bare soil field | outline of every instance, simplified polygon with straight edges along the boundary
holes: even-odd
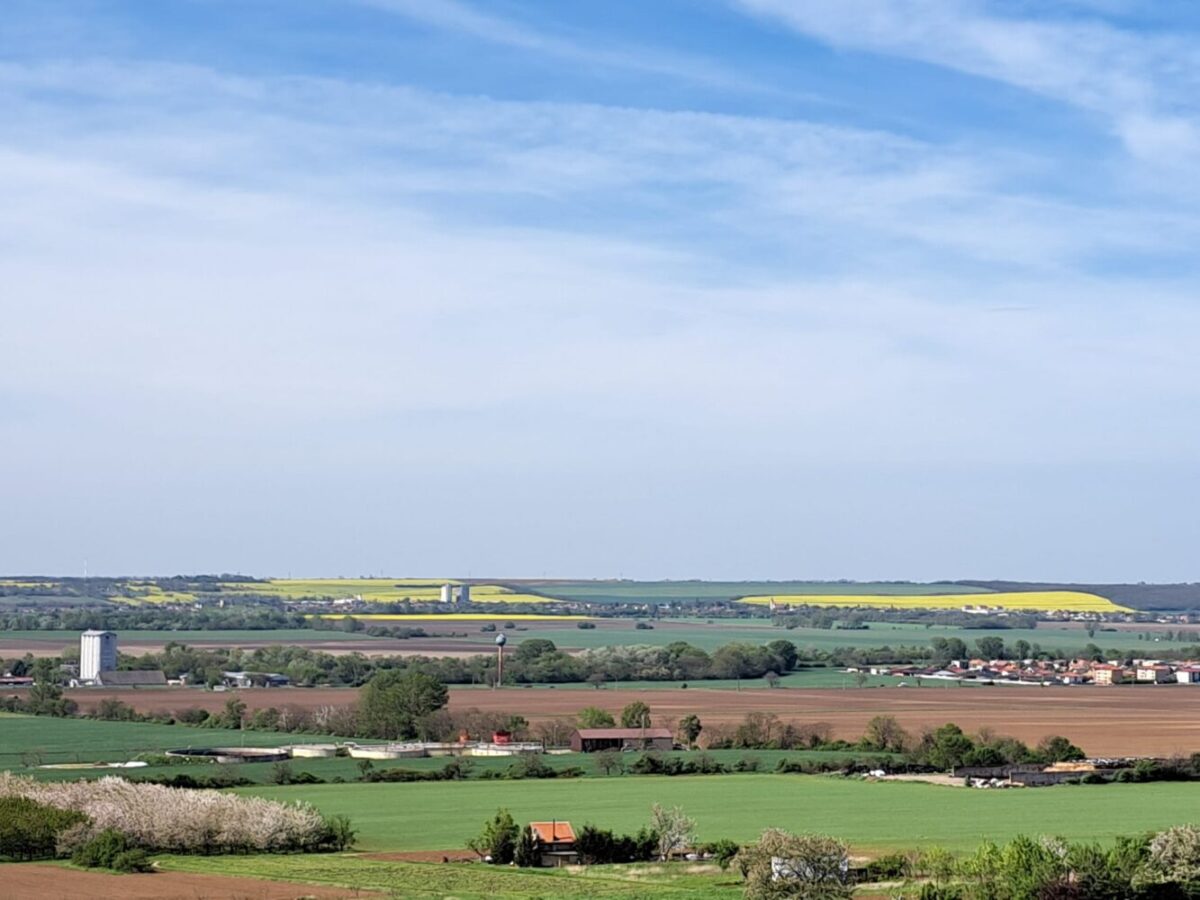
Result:
[[[773,712],[785,721],[830,723],[837,738],[860,738],[868,721],[876,715],[893,715],[912,733],[952,721],[970,732],[986,727],[1033,744],[1049,734],[1064,734],[1092,755],[1174,755],[1200,751],[1200,689],[1188,685],[1139,687],[1024,687],[964,688],[766,689],[735,691],[700,690],[572,691],[540,689],[527,691],[451,690],[451,709],[476,708],[517,712],[532,720],[572,715],[586,705],[597,705],[616,714],[626,704],[638,699],[650,705],[655,722],[672,727],[685,714],[696,713],[704,723],[735,723],[751,711]]]
[[[223,876],[168,872],[128,875],[117,875],[36,864],[5,864],[0,881],[0,898],[38,898],[42,900],[77,900],[120,897],[124,900],[293,900],[312,897],[326,900],[377,895],[370,892],[356,891],[302,884]]]
[[[533,721],[573,716],[583,707],[595,704],[616,714],[628,703],[638,699],[650,705],[655,722],[673,727],[680,717],[695,712],[705,724],[737,723],[750,711],[772,712],[783,720],[801,723],[829,722],[838,738],[857,739],[873,715],[893,715],[912,733],[953,721],[970,732],[984,727],[1033,743],[1050,734],[1064,734],[1092,755],[1174,755],[1200,751],[1200,686],[1165,685],[1161,686],[1078,687],[900,688],[707,690],[694,688],[651,690],[508,688],[498,691],[452,687],[450,705],[451,710],[475,708],[520,714]],[[171,712],[195,706],[217,712],[235,693],[251,710],[269,706],[340,706],[355,703],[358,691],[344,688],[247,689],[234,692],[214,692],[191,688],[122,690],[80,689],[65,692],[85,710],[94,709],[101,699],[115,697],[141,711]]]

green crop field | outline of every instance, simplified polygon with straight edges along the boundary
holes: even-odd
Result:
[[[27,754],[38,754],[42,763],[109,762],[126,761],[140,753],[158,753],[166,749],[230,746],[268,746],[330,740],[328,736],[309,736],[267,732],[255,732],[133,722],[112,722],[83,719],[40,717],[0,713],[0,769],[22,770]]]
[[[836,777],[738,774],[708,776],[599,778],[567,781],[483,781],[395,784],[356,784],[238,789],[271,799],[309,801],[326,813],[346,813],[359,829],[363,850],[438,850],[461,847],[499,807],[507,807],[518,821],[567,820],[578,826],[588,822],[626,832],[647,823],[651,804],[678,805],[697,820],[699,839],[751,840],[766,826],[831,834],[847,840],[860,851],[934,844],[965,851],[985,838],[1003,841],[1019,834],[1062,834],[1074,840],[1098,840],[1200,820],[1200,784],[1172,783],[1060,787],[987,791],[900,782],[873,783]]]
[[[638,900],[663,897],[690,900],[740,898],[744,890],[737,873],[697,872],[694,867],[671,865],[606,866],[567,870],[514,870],[503,867],[426,864],[369,859],[350,854],[314,856],[186,857],[160,857],[157,864],[166,870],[333,885],[358,890],[376,890],[394,897],[452,897],[458,900],[490,900],[495,897],[528,900]]]
[[[653,629],[637,630],[629,619],[595,619],[595,629],[580,629],[535,622],[518,622],[516,630],[504,629],[512,644],[533,638],[548,638],[561,648],[584,649],[611,646],[665,645],[675,641],[684,641],[710,651],[732,641],[763,643],[782,638],[792,641],[797,647],[827,651],[848,647],[868,648],[910,646],[927,647],[934,637],[958,637],[973,650],[977,639],[989,636],[1001,637],[1008,645],[1023,639],[1046,650],[1061,649],[1068,654],[1079,651],[1090,642],[1105,649],[1138,650],[1149,653],[1182,643],[1139,639],[1137,632],[1098,630],[1092,638],[1082,628],[1046,623],[1034,629],[969,628],[901,623],[870,623],[866,629],[821,629],[800,627],[789,629],[771,624],[769,619],[724,619],[664,618],[652,622]],[[468,647],[478,645],[481,652],[490,651],[495,638],[495,633],[468,631],[465,637],[453,639]],[[458,631],[467,630],[460,622]]]
[[[39,764],[123,762],[142,754],[158,754],[169,749],[231,746],[268,747],[296,743],[326,743],[342,739],[328,736],[200,728],[186,726],[24,716],[0,713],[0,768],[49,780],[101,777],[121,770],[89,769],[38,769]],[[842,751],[714,750],[707,754],[716,761],[730,766],[746,758],[756,759],[763,770],[772,769],[782,758],[840,763],[881,755]],[[275,763],[249,763],[222,765],[204,761],[182,762],[165,766],[150,766],[126,771],[133,776],[186,773],[209,776],[220,771],[265,784],[272,783]],[[359,761],[346,757],[327,759],[293,759],[287,763],[294,773],[309,772],[329,781],[338,777],[348,780],[360,778]],[[580,767],[588,778],[599,775],[593,755],[571,754],[543,756],[544,763],[554,768]],[[373,761],[374,770],[397,768],[422,771],[441,769],[447,762],[443,758]],[[511,758],[470,758],[471,772],[475,777],[489,771],[504,772],[514,763]],[[681,751],[664,753],[664,757],[689,755]]]
[[[164,643],[172,641],[187,644],[240,644],[260,642],[287,643],[301,643],[319,641],[347,641],[358,640],[369,642],[381,639],[359,632],[345,632],[338,630],[320,630],[301,628],[284,629],[194,630],[149,630],[123,629],[118,632],[122,644]],[[0,641],[22,641],[70,646],[78,650],[80,637],[78,631],[55,630],[0,630]]]
[[[971,587],[949,583],[902,583],[771,581],[722,582],[708,581],[653,581],[601,580],[563,581],[514,581],[514,586],[533,590],[559,599],[603,603],[657,603],[731,600],[743,596],[775,594],[860,594],[864,595],[897,594],[902,595],[988,593],[988,588]]]

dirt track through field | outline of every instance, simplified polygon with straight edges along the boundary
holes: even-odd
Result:
[[[33,898],[40,900],[75,900],[119,898],[123,900],[293,900],[312,897],[322,900],[380,895],[374,893],[293,883],[214,875],[166,872],[131,875],[117,875],[68,869],[56,866],[30,864],[4,865],[0,885],[0,899]]]
[[[873,715],[893,715],[911,732],[953,721],[970,732],[983,727],[1033,743],[1050,734],[1066,735],[1091,755],[1186,754],[1200,750],[1200,685],[1135,686],[926,688],[802,689],[706,690],[697,688],[652,690],[512,688],[495,691],[452,687],[450,710],[475,708],[520,714],[532,721],[574,716],[581,708],[595,704],[616,714],[628,703],[638,699],[650,705],[655,722],[673,727],[680,717],[694,712],[708,725],[737,723],[750,711],[775,712],[782,720],[806,724],[829,722],[838,738],[857,739]],[[224,692],[177,689],[106,690],[82,689],[67,692],[86,712],[107,697],[115,697],[142,711],[172,712],[195,706],[218,712],[235,693],[251,710],[269,706],[342,706],[356,702],[357,692],[351,689],[258,689]]]

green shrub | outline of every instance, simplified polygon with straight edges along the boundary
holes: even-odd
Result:
[[[906,878],[911,875],[909,858],[900,852],[882,856],[867,863],[864,869],[865,880],[873,882],[898,880]]]
[[[719,865],[722,870],[726,870],[740,849],[740,844],[730,839],[724,838],[716,841],[705,843],[698,848],[701,855],[710,856]]]
[[[109,868],[116,872],[123,873],[150,872],[153,868],[150,858],[144,850],[136,848],[121,852],[114,857]]]
[[[351,821],[347,816],[340,814],[334,814],[324,818],[325,835],[322,844],[336,851],[343,851],[353,846],[358,833],[353,827]]]
[[[71,861],[74,865],[90,868],[112,868],[116,857],[134,848],[128,836],[119,830],[108,828],[99,833],[75,850],[71,857]]]

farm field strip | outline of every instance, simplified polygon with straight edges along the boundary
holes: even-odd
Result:
[[[1065,835],[1074,840],[1100,840],[1196,820],[1200,784],[1139,784],[980,791],[903,782],[872,783],[835,777],[740,774],[736,775],[616,777],[565,781],[484,781],[395,784],[356,784],[236,789],[240,792],[277,800],[306,800],[327,814],[347,814],[359,828],[363,850],[441,850],[461,847],[499,807],[507,807],[517,821],[568,820],[577,827],[588,822],[622,831],[633,831],[648,822],[651,804],[678,805],[697,820],[699,840],[724,838],[748,842],[768,825],[799,832],[816,831],[844,838],[858,851],[908,848],[917,845],[940,845],[953,849],[972,849],[981,839],[1006,840],[1023,833]],[[454,810],[454,815],[429,815],[430,810]]]
[[[328,742],[330,736],[218,729],[136,722],[114,722],[72,718],[38,717],[0,713],[0,768],[22,768],[25,754],[40,754],[44,763],[125,761],[141,753],[159,753],[165,749],[234,746],[276,746],[295,743]]]
[[[1076,656],[1091,642],[1108,652],[1112,650],[1154,657],[1166,649],[1185,646],[1182,642],[1159,639],[1164,626],[1142,625],[1131,627],[1103,626],[1090,637],[1079,623],[1043,623],[1036,629],[969,629],[947,626],[875,622],[862,629],[781,628],[767,619],[704,619],[688,617],[654,619],[651,629],[638,629],[630,618],[593,618],[589,629],[578,628],[579,618],[556,616],[515,619],[513,614],[498,614],[477,622],[446,620],[412,618],[413,625],[431,631],[430,636],[404,639],[370,636],[364,631],[345,631],[340,628],[259,630],[121,630],[121,651],[136,653],[159,649],[172,640],[195,646],[241,646],[250,648],[285,643],[336,653],[358,651],[373,655],[464,655],[493,652],[495,633],[482,631],[476,624],[514,622],[516,628],[505,628],[511,646],[533,638],[550,638],[562,649],[573,651],[609,646],[662,645],[681,640],[708,651],[735,640],[761,644],[779,638],[790,640],[803,650],[828,651],[843,647],[927,646],[934,637],[960,637],[973,652],[977,638],[999,636],[1011,647],[1019,639],[1064,656]],[[53,655],[78,644],[78,631],[0,631],[0,656]],[[326,621],[335,626],[342,615]],[[387,619],[389,625],[404,619]]]
[[[837,737],[856,741],[874,715],[894,715],[908,731],[917,735],[923,727],[955,722],[970,732],[983,727],[1033,743],[1050,734],[1064,734],[1092,755],[1188,755],[1200,749],[1200,685],[1085,687],[1000,686],[967,688],[948,683],[923,687],[839,687],[770,689],[743,681],[741,690],[707,690],[695,682],[687,689],[667,688],[579,690],[507,687],[497,691],[451,686],[449,708],[453,711],[473,709],[523,715],[531,721],[573,717],[585,706],[596,705],[615,713],[634,699],[648,703],[655,721],[673,727],[683,715],[696,713],[706,725],[739,723],[749,711],[775,713],[781,720],[802,723],[828,722]],[[233,692],[219,693],[191,687],[134,690],[69,690],[65,693],[85,710],[94,709],[101,699],[115,697],[143,712],[168,712],[193,707],[219,712]],[[351,688],[247,689],[235,693],[252,710],[270,706],[316,708],[354,703],[358,693]],[[266,740],[267,732],[245,732],[249,741],[251,733]]]
[[[823,594],[868,595],[905,594],[909,595],[940,594],[991,593],[988,588],[947,583],[936,583],[763,581],[729,582],[687,581],[668,581],[646,582],[619,580],[522,580],[506,582],[516,587],[534,590],[563,600],[618,604],[627,603],[653,603],[728,600],[750,595],[787,594]]]
[[[416,602],[439,602],[442,584],[460,585],[464,583],[453,579],[275,579],[263,582],[221,582],[221,591],[261,595],[286,599],[359,597],[368,602],[399,602],[407,599]],[[553,602],[553,598],[518,592],[499,584],[470,584],[471,602],[508,604],[517,603],[539,604]]]
[[[1080,612],[1131,612],[1127,609],[1097,595],[1073,591],[1032,591],[1011,593],[924,595],[783,594],[748,596],[738,601],[745,604],[769,606],[773,603],[779,606],[884,607],[903,609],[958,609],[968,606],[1000,607],[1011,610]]]
[[[423,613],[401,614],[370,614],[352,613],[313,614],[310,618],[331,619],[341,619],[349,617],[362,621],[396,622],[407,621],[488,622],[521,621],[534,622],[569,621],[567,622],[586,621],[591,618],[583,615],[563,615],[528,613],[508,613],[502,611],[495,613]]]

